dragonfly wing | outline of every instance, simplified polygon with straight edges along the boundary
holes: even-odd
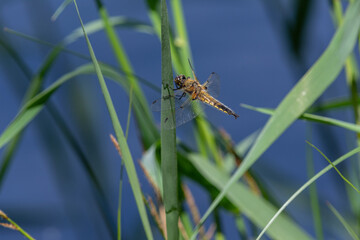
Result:
[[[152,102],[151,106],[151,110],[154,111],[161,111],[161,98],[158,99]]]
[[[189,99],[185,102],[179,107],[175,109],[175,121],[171,121],[170,119],[165,119],[163,123],[166,129],[172,129],[180,126],[190,121],[200,114],[201,110],[200,111],[199,101],[194,101],[189,98],[187,98]]]
[[[177,105],[181,106],[181,105],[187,98],[187,96],[183,96],[184,92],[182,89],[175,89],[174,92],[174,97],[173,95],[175,102],[175,106]],[[152,102],[151,106],[151,110],[153,111],[160,112],[161,110],[161,99],[163,98],[159,98]],[[185,99],[182,99],[183,98]],[[180,101],[181,100],[183,101]]]
[[[220,88],[220,79],[219,75],[214,72],[208,77],[208,78],[206,82],[203,85],[208,93],[212,96],[215,97],[219,96]]]
[[[173,109],[175,113],[175,118],[173,122],[171,119],[164,119],[163,123],[167,129],[172,129],[177,127],[190,121],[198,115],[201,111],[199,104],[197,100],[193,100],[183,91],[179,90],[174,92],[174,104],[175,108]],[[161,111],[161,98],[154,101],[151,105],[151,109],[154,111]],[[170,105],[169,109],[165,109],[166,113],[164,114],[169,115],[173,112]]]

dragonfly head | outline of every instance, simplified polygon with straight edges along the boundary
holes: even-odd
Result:
[[[187,78],[183,75],[179,75],[174,79],[175,85],[176,83],[177,88],[182,88],[184,85]]]

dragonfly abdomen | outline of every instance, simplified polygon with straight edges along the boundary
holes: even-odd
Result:
[[[219,101],[213,97],[207,94],[200,94],[198,97],[199,100],[219,110],[235,117],[235,119],[239,117],[235,112],[224,104]]]

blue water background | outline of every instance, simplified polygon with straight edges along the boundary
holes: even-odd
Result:
[[[221,91],[219,99],[238,113],[241,117],[236,120],[216,110],[207,109],[207,116],[214,125],[224,128],[236,143],[264,126],[269,116],[241,108],[239,104],[244,103],[260,107],[275,108],[286,94],[325,50],[335,31],[327,1],[317,1],[313,3],[305,30],[302,54],[303,63],[299,63],[291,52],[282,27],[278,25],[277,13],[270,13],[262,1],[186,1],[183,4],[193,58],[193,64],[200,79],[205,80],[212,71],[217,72],[221,78]],[[95,201],[86,176],[76,157],[47,113],[43,111],[27,128],[0,192],[0,208],[15,220],[37,239],[106,239],[110,238],[95,206]],[[108,194],[115,219],[116,214],[120,160],[109,138],[113,130],[96,76],[82,76],[62,87],[51,100],[60,110],[71,129],[93,161],[92,165],[96,170]],[[252,168],[266,183],[275,198],[281,203],[306,181],[306,123],[298,120],[280,137]],[[73,5],[69,6],[55,23],[49,20],[61,1],[39,1],[1,0],[0,5],[0,28],[7,27],[56,44],[80,25]],[[161,70],[160,42],[156,36],[122,29],[117,31],[136,73],[156,85],[160,86]],[[0,127],[1,133],[15,116],[21,105],[21,100],[26,90],[28,80],[5,51],[0,46]],[[328,226],[339,224],[325,205],[326,200],[330,202],[345,216],[349,216],[350,210],[341,179],[334,173],[330,173],[318,180],[318,188],[322,213],[327,225],[325,229],[326,236],[337,239],[345,233],[340,227],[333,228]],[[339,128],[312,124],[312,142],[321,149],[333,160],[345,153],[351,148],[351,134]],[[1,31],[0,37],[8,40],[26,62],[33,73],[37,71],[49,52],[50,48]],[[126,174],[123,191],[123,239],[143,239],[144,234]],[[144,1],[108,1],[105,4],[111,16],[121,15],[150,23]],[[311,212],[307,192],[290,206],[290,213],[309,233],[314,234]],[[62,53],[46,78],[46,87],[65,73],[87,61]],[[104,33],[100,32],[89,36],[98,60],[116,65],[116,61]],[[108,85],[122,125],[126,124],[128,104],[127,96],[119,86],[108,80]],[[348,95],[343,72],[321,99],[329,99]],[[85,23],[99,18],[93,1],[78,0],[81,17]],[[141,158],[142,152],[137,130],[133,121],[130,127],[128,142],[135,161]],[[228,239],[240,239],[235,228],[234,217],[222,210],[221,214],[225,223],[223,228]],[[203,215],[210,201],[202,189],[189,181],[192,190],[197,193],[196,200]],[[179,136],[190,145],[194,145],[191,123],[178,129]],[[352,111],[340,110],[327,115],[347,121],[353,121]],[[11,230],[0,228],[0,239],[22,239],[19,234]],[[88,50],[83,38],[68,47],[88,56]],[[138,172],[144,193],[153,194],[139,167]],[[319,170],[328,163],[314,152],[315,169]],[[291,1],[282,1],[286,18],[292,19]],[[159,97],[159,93],[143,86],[149,102]],[[56,178],[56,172],[60,167],[63,175]],[[67,179],[64,187],[58,179]],[[67,205],[73,211],[64,211]],[[49,130],[41,133],[40,128]],[[70,196],[64,201],[64,194]],[[50,159],[58,159],[57,164]]]

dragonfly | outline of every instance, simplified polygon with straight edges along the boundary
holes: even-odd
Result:
[[[233,110],[215,98],[219,95],[220,85],[220,77],[214,72],[212,72],[205,83],[201,84],[196,76],[191,64],[189,60],[189,64],[193,74],[193,78],[181,74],[175,77],[174,82],[176,87],[173,96],[175,104],[175,121],[173,122],[166,118],[163,123],[167,129],[172,129],[180,126],[190,121],[203,112],[201,105],[207,105],[215,108],[227,114],[232,115],[236,120],[239,116]],[[161,111],[161,98],[154,101],[151,105],[152,111]],[[170,111],[172,109],[166,109]]]

